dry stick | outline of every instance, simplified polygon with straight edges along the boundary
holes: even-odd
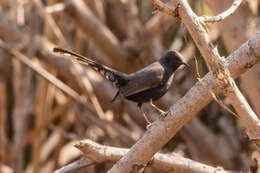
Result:
[[[0,142],[1,140],[0,149],[0,156],[2,163],[6,163],[7,159],[7,152],[10,146],[8,143],[7,132],[7,126],[6,128],[7,120],[7,95],[6,97],[7,92],[6,83],[3,78],[2,80],[2,75],[0,75],[0,96],[1,94],[0,101]]]
[[[87,78],[82,75],[83,71],[82,67],[79,65],[75,63],[73,63],[73,64],[75,71],[77,74],[75,75],[82,87],[88,94],[96,110],[99,117],[100,118],[104,118],[104,113],[98,101],[98,100],[93,93],[93,89],[91,84]],[[43,4],[41,2],[37,1],[34,0],[34,2],[38,8],[41,13],[41,14],[49,23],[54,32],[57,37],[62,43],[68,47],[69,47],[69,45],[55,21],[51,15],[46,14],[43,8]]]
[[[32,61],[28,58],[22,54],[12,48],[6,43],[4,43],[1,39],[0,41],[0,47],[1,47],[6,50],[10,53],[16,58],[32,69],[51,83],[55,85],[58,88],[62,90],[62,91],[70,96],[76,101],[84,105],[86,103],[85,101],[85,97],[82,96],[72,89],[67,85],[55,77],[36,63]]]
[[[174,17],[178,17],[178,15],[177,11],[172,9],[173,8],[170,8],[165,4],[159,0],[150,0],[150,1],[154,6],[156,9],[170,16]]]
[[[49,152],[49,156],[47,154],[46,161],[47,159],[51,154],[52,156],[53,154],[54,160],[55,161],[53,162],[58,163],[59,157],[61,153],[61,151],[63,148],[64,144],[66,140],[66,138],[64,138],[62,132],[58,130],[55,130],[54,133],[56,133],[57,132],[59,136],[58,139],[57,145],[52,148],[50,148],[46,147],[45,153],[43,150],[42,154],[42,156],[43,154],[44,156],[47,151],[53,151],[54,153]],[[63,131],[69,131],[69,128],[71,125],[68,114],[57,124],[57,127]],[[46,146],[50,146],[47,144],[46,142]]]
[[[136,139],[131,131],[125,127],[116,122],[112,121],[109,121],[105,119],[106,120],[98,119],[97,118],[97,117],[93,115],[90,114],[93,114],[92,113],[85,109],[86,110],[82,110],[85,112],[79,112],[79,109],[75,109],[77,110],[76,113],[78,113],[80,115],[89,114],[91,115],[89,118],[90,119],[95,122],[98,126],[102,127],[103,130],[105,130],[105,129],[104,125],[108,124],[114,129],[116,129],[116,133],[117,132],[121,135],[127,138],[128,138],[128,143],[130,138],[131,142],[132,143],[137,140]]]
[[[77,80],[80,85],[89,96],[92,103],[100,119],[104,119],[105,115],[103,110],[99,103],[98,99],[97,98],[93,92],[93,88],[87,77],[84,77],[83,74],[83,69],[79,64],[75,63],[73,63],[73,66],[76,74],[75,75],[75,76]],[[62,33],[60,29],[58,27],[55,21],[51,15],[46,14],[42,6],[43,6],[41,2],[35,1],[34,2],[40,11],[42,16],[48,21],[55,34],[57,37],[62,43],[68,47],[69,47],[69,45]],[[109,133],[109,130],[107,130],[107,125],[103,125],[106,127],[105,129],[111,138],[113,138],[111,133]]]
[[[45,128],[54,121],[57,117],[61,116],[68,107],[68,106],[71,102],[71,100],[70,98],[66,98],[68,99],[61,105],[60,105],[57,107],[50,113],[46,116],[44,121],[31,130],[26,136],[24,140],[23,146],[25,146],[29,144],[35,137],[36,136],[38,135],[41,130]]]
[[[75,21],[80,28],[87,33],[88,33],[88,37],[92,40],[96,47],[100,49],[106,56],[112,59],[112,63],[114,63],[115,67],[122,68],[126,70],[129,70],[129,62],[127,62],[127,53],[122,47],[119,41],[115,35],[109,30],[109,28],[100,21],[98,19],[84,3],[82,0],[76,0],[78,1],[70,0],[66,0],[65,3],[67,11],[72,13],[68,13],[74,18],[75,18]]]
[[[89,159],[85,157],[82,157],[82,158],[71,163],[55,171],[54,173],[64,173],[75,172],[82,168],[90,166],[96,164],[96,162]]]
[[[2,26],[1,24],[1,28],[7,26],[4,30],[5,32],[4,34],[7,38],[8,34],[8,31],[12,30],[15,36],[17,36],[14,38],[18,39],[23,37],[23,35],[28,35],[25,33],[20,33],[18,29],[14,26],[11,25],[13,23],[9,21],[8,20],[4,14],[2,17],[0,12],[0,20],[4,23],[6,23],[6,25]],[[128,130],[124,127],[117,123],[113,122],[106,121],[103,123],[108,123],[112,125],[112,127],[122,129],[118,131],[125,136],[126,136],[132,139],[130,140],[135,140],[132,134],[131,135],[131,131]],[[49,50],[53,48],[53,45],[50,45],[50,44],[47,40],[43,39],[42,38],[41,42],[43,49],[41,49],[42,52],[46,52],[51,54],[46,56],[53,56]],[[88,105],[85,105],[85,106],[89,107],[87,108],[93,112],[95,111]],[[33,138],[31,137],[30,138],[26,138],[26,144]],[[134,110],[131,106],[129,109],[130,110]],[[34,133],[34,135],[31,135],[33,136],[38,133]],[[10,25],[12,26],[11,29],[10,27],[9,29]],[[3,30],[0,30],[0,34],[1,32]],[[41,68],[40,65],[39,68]],[[37,63],[36,65],[38,66]],[[54,63],[56,63],[55,61]]]
[[[33,0],[33,2],[36,6],[40,14],[49,24],[53,30],[53,31],[57,37],[61,42],[64,45],[62,46],[70,47],[66,40],[61,31],[57,25],[53,18],[50,14],[46,13],[44,8],[42,2],[37,0]]]
[[[234,0],[234,1],[230,8],[223,12],[215,16],[202,16],[197,19],[201,21],[201,22],[208,23],[213,23],[218,22],[223,20],[234,13],[239,6],[243,0]]]
[[[14,107],[13,115],[14,139],[14,147],[13,152],[16,153],[16,154],[13,160],[13,164],[14,172],[22,172],[23,169],[24,159],[23,147],[22,147],[21,143],[24,137],[25,131],[24,123],[20,123],[25,121],[25,115],[23,103],[24,93],[23,83],[24,83],[22,63],[18,61],[13,61],[14,65],[13,81],[14,85],[14,96],[16,99]]]
[[[212,96],[210,90],[217,94],[221,92],[222,88],[216,85],[216,81],[211,71],[202,78],[204,85],[198,82],[186,93],[186,95],[170,108],[168,116],[162,121],[157,121],[153,123],[151,127],[144,135],[130,150],[126,155],[122,158],[110,169],[110,173],[130,172],[137,167],[146,166],[152,156],[174,136],[182,126],[186,124],[189,120],[212,100]],[[258,33],[252,39],[245,43],[237,50],[230,55],[227,59],[227,66],[233,78],[236,78],[247,70],[255,64],[260,60],[260,33]],[[254,50],[254,54],[250,54],[251,51]]]
[[[123,4],[122,1],[112,0],[110,3],[109,13],[111,13],[109,16],[109,21],[112,21],[113,25],[117,28],[117,32],[122,33],[126,38],[131,40],[131,41],[139,39],[135,37],[137,37],[137,33],[140,33],[140,29],[143,29],[140,21],[137,14],[136,14],[138,10],[136,10],[136,2],[134,1],[130,1],[126,4]],[[127,11],[125,10],[128,9]]]
[[[37,101],[35,105],[35,114],[36,112],[35,121],[35,126],[40,126],[40,124],[44,121],[44,117],[46,112],[46,104],[48,104],[46,101],[47,90],[48,86],[48,82],[43,78],[39,78],[39,81],[38,86],[36,92],[36,99]],[[37,135],[32,142],[32,168],[33,172],[39,172],[40,162],[40,155],[42,147],[41,146],[43,139],[43,131],[38,131]]]
[[[226,63],[224,58],[219,56],[217,48],[212,46],[208,39],[207,34],[203,28],[200,24],[198,17],[194,14],[186,0],[178,1],[179,7],[179,12],[182,20],[191,34],[192,37],[198,47],[206,62],[209,68],[213,73],[216,79],[217,85],[222,88],[222,90],[228,98],[238,114],[242,122],[245,126],[247,130],[248,136],[254,139],[260,139],[260,122],[256,115],[247,102],[237,87],[232,77],[231,76],[230,72],[227,68],[225,63]],[[255,51],[251,46],[254,45],[253,41],[248,42],[250,48],[249,52],[252,56],[256,56]],[[259,143],[260,145],[260,141],[256,141]]]
[[[195,173],[210,173],[216,172],[221,170],[223,173],[228,171],[206,165],[183,157],[179,155],[174,153],[170,154],[171,155],[166,154],[156,153],[153,158],[148,164],[149,168],[150,167],[169,172]],[[85,156],[91,160],[96,163],[109,162],[115,163],[116,162],[126,154],[129,150],[129,149],[113,147],[101,145],[97,143],[87,139],[85,140],[79,141],[75,146],[85,154]],[[86,164],[90,161],[86,160],[88,161],[84,161]]]
[[[220,58],[217,51],[209,42],[206,31],[201,27],[201,23],[197,20],[196,16],[192,11],[186,1],[178,1],[178,8],[180,16],[186,25],[194,40],[201,52],[203,57],[207,57],[206,61],[209,68],[213,73],[215,80],[215,84],[218,89],[222,90],[234,80],[230,76],[228,69],[224,65],[224,59]],[[151,142],[149,141],[144,144],[141,142],[145,135],[135,146],[133,146],[130,152],[115,165],[109,172],[120,172],[119,170],[129,171],[133,171],[133,170],[137,171],[142,169],[148,161],[149,157],[147,157],[147,145],[146,150],[142,147]],[[253,126],[258,128],[258,124],[257,121],[253,121],[255,116],[254,114],[250,115],[245,115],[250,118],[249,123],[244,122],[246,125],[252,123],[256,126]],[[174,115],[178,123],[178,117],[175,113],[177,112],[177,106],[175,109],[171,108],[170,115]],[[188,92],[185,97],[175,104],[176,105],[189,96],[192,97]],[[148,147],[157,149],[158,145],[156,146],[151,146],[152,144]],[[193,102],[197,102],[199,98],[193,98]],[[179,119],[179,123],[181,123],[186,119],[182,118],[184,119]],[[255,51],[253,56],[259,57],[255,55],[256,50],[251,47],[249,47]],[[161,138],[166,138],[167,141],[167,135],[162,135]],[[182,108],[186,106],[183,105],[178,105]],[[180,128],[179,124],[176,128]],[[151,137],[155,138],[155,135],[151,136]],[[153,128],[155,129],[158,127],[156,126]],[[159,132],[157,129],[157,135]],[[142,153],[144,155],[138,155]],[[144,153],[145,150],[146,156]],[[135,157],[137,156],[138,160]],[[166,129],[169,130],[170,128]]]
[[[232,169],[236,166],[232,162],[233,157],[234,159],[234,150],[233,145],[232,145],[225,139],[223,135],[217,135],[208,128],[198,117],[195,117],[185,125],[180,131],[180,135],[184,138],[185,144],[188,147],[193,159],[196,160],[201,161],[209,165],[220,165],[226,169]]]
[[[247,3],[240,7],[238,12],[233,15],[232,17],[225,20],[218,27],[221,33],[221,37],[226,49],[230,52],[236,49],[246,40],[250,39],[253,35],[259,28],[259,26],[255,25],[250,26],[251,23],[257,23],[259,20],[259,16],[255,16],[257,8],[251,8],[253,7],[251,3],[255,3],[257,1],[251,1]],[[257,73],[258,73],[260,69],[258,64],[258,67],[256,67],[245,75],[241,76],[239,84],[239,88],[244,91],[248,99],[252,100],[250,105],[253,107],[255,112],[260,116],[260,108],[259,104],[260,93],[258,89],[260,86],[260,82],[255,83],[255,79],[259,77]],[[222,9],[226,7],[226,0],[215,1],[207,0],[205,1],[212,10],[215,13]],[[240,37],[232,37],[237,34]],[[247,34],[240,34],[245,33]]]
[[[248,103],[243,95],[239,90],[234,81],[232,81],[232,82],[225,93],[225,94],[228,98],[230,102],[234,107],[240,116],[239,117],[240,119],[246,127],[246,131],[249,138],[249,139],[254,141],[260,150],[260,122],[257,115],[254,112]]]
[[[65,7],[64,3],[56,3],[56,4],[44,7],[46,8],[44,9],[47,14],[50,14],[62,11],[66,8]]]
[[[72,82],[76,88],[80,88],[79,87],[76,80],[75,79],[74,75],[72,75],[69,69],[70,69],[69,63],[54,55],[53,54],[52,50],[54,46],[53,44],[52,44],[47,40],[43,38],[43,39],[40,40],[41,49],[39,50],[42,57],[42,60],[46,62],[51,66],[58,69],[60,74],[65,78]],[[28,37],[28,33],[26,32],[22,32],[15,24],[12,20],[9,20],[7,16],[0,12],[0,23],[2,23],[2,25],[0,25],[0,35],[7,40],[12,42],[19,43],[23,42],[22,46],[24,46]],[[102,85],[95,83],[95,88],[99,88],[97,91],[96,95],[102,96],[102,98],[106,97],[105,101],[101,100],[103,104],[108,104],[109,102],[109,106],[114,108],[118,105],[114,104],[111,104],[109,101],[113,96],[111,92],[107,92],[112,90],[111,85],[104,81]],[[130,103],[125,107],[126,110],[138,123],[144,127],[146,125],[145,124],[142,118],[139,114],[134,104]],[[119,61],[112,61],[117,63]],[[96,33],[94,34],[100,34],[98,33],[100,32]]]
[[[149,37],[156,38],[156,36],[160,34],[162,31],[161,32],[162,27],[169,24],[169,23],[173,25],[175,24],[173,23],[177,23],[177,20],[172,20],[172,18],[166,15],[159,13],[153,16],[146,22],[144,28],[145,26],[145,33],[146,31],[149,35]]]
[[[228,112],[238,118],[240,117],[229,108],[225,105],[226,104],[222,102],[224,101],[219,100],[215,94],[211,91],[210,91],[214,100],[223,108]],[[201,77],[199,71],[199,67],[198,62],[196,56],[194,56],[196,69],[197,78],[199,82],[202,82]]]
[[[234,1],[230,8],[223,12],[215,16],[204,16],[198,17],[198,20],[200,20],[200,22],[209,23],[213,23],[218,22],[223,20],[234,13],[239,6],[243,0],[234,0]],[[150,1],[155,7],[158,10],[170,16],[177,17],[178,17],[178,13],[176,11],[169,7],[165,4],[159,0],[150,0]]]

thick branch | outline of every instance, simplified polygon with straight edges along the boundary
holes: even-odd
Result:
[[[221,87],[223,87],[223,91],[228,98],[231,102],[241,119],[242,123],[246,126],[247,130],[249,136],[255,139],[260,139],[260,124],[259,120],[254,112],[248,104],[242,94],[237,87],[233,79],[231,78],[229,70],[225,67],[225,60],[219,56],[217,49],[212,47],[208,39],[206,31],[202,27],[199,22],[198,18],[193,12],[185,0],[179,2],[179,12],[183,22],[187,27],[193,39],[198,47],[208,65],[215,75],[217,83]],[[254,50],[249,49],[249,53],[254,54]],[[250,46],[251,42],[248,42],[249,46]]]
[[[139,166],[146,165],[152,156],[175,135],[180,128],[205,106],[212,100],[212,94],[209,92],[211,91],[217,94],[221,91],[221,88],[217,87],[212,73],[210,72],[202,79],[202,83],[198,82],[188,91],[186,95],[170,108],[169,115],[162,121],[157,121],[153,123],[151,127],[144,135],[131,149],[120,161],[111,168],[110,173],[129,172],[139,165]],[[236,78],[237,77],[248,69],[248,67],[251,67],[259,61],[260,57],[260,32],[255,37],[241,46],[237,51],[230,55],[227,59],[228,69],[231,73],[232,77]],[[254,54],[250,54],[253,50]]]
[[[216,172],[219,168],[215,168],[195,161],[185,158],[177,154],[165,155],[167,154],[164,154],[158,153],[154,155],[153,159],[149,164],[150,167],[169,172],[195,173],[208,173],[212,172],[212,173]],[[113,147],[101,145],[90,140],[83,140],[78,143],[75,146],[83,152],[87,158],[89,158],[94,161],[94,162],[99,163],[106,161],[115,163],[129,151],[129,149],[126,149]],[[223,173],[227,171],[221,170]]]
[[[232,87],[229,87],[227,92],[225,94],[229,99],[230,103],[234,106],[235,110],[238,112],[240,120],[243,122],[246,127],[248,137],[253,140],[257,142],[260,147],[260,124],[260,123],[258,118],[251,108],[247,102],[245,98],[234,83]]]

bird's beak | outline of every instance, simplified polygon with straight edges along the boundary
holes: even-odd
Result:
[[[187,67],[189,67],[189,64],[188,64],[184,62],[180,63],[184,65]]]

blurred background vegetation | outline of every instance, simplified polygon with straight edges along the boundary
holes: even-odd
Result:
[[[0,172],[8,173],[15,172],[51,172],[81,157],[81,152],[72,146],[78,139],[87,138],[102,144],[129,148],[145,133],[145,122],[134,103],[127,101],[110,102],[116,91],[110,83],[102,78],[98,73],[62,58],[52,52],[54,45],[69,49],[124,72],[131,73],[145,66],[158,59],[167,50],[178,50],[192,67],[177,72],[174,79],[174,84],[166,95],[155,104],[166,110],[179,99],[194,85],[197,80],[194,57],[198,59],[201,78],[207,73],[207,69],[185,26],[178,19],[167,16],[155,10],[149,0],[58,0],[0,0],[0,39],[12,48],[8,51],[0,48]],[[206,107],[177,134],[160,152],[167,153],[175,152],[186,157],[208,164],[238,171],[254,170],[256,163],[254,159],[259,158],[245,133],[244,128],[237,119],[213,101]],[[259,0],[246,0],[232,16],[221,22],[207,25],[210,40],[217,45],[221,55],[226,57],[254,35],[259,28]],[[258,64],[236,81],[256,113],[260,116],[260,69]],[[190,0],[191,7],[198,15],[212,15],[217,14],[225,10],[232,4],[233,0]],[[106,163],[102,163],[85,168],[78,172],[104,172],[113,165]],[[143,108],[152,121],[157,120],[159,116],[157,112],[147,105]],[[220,100],[229,105],[223,96],[219,96]],[[148,168],[144,172],[160,172]]]

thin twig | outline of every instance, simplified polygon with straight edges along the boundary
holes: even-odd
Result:
[[[228,109],[227,104],[226,106],[224,102],[217,98],[217,97],[212,90],[211,92],[210,90],[210,94],[211,93],[214,100],[223,108],[228,112],[238,118],[240,117],[235,113],[229,108]],[[198,81],[202,83],[203,85],[199,71],[199,67],[198,62],[196,56],[194,56],[195,61],[196,71]]]
[[[230,7],[230,8],[223,12],[215,16],[204,16],[198,17],[198,20],[202,21],[200,22],[209,23],[213,23],[218,22],[223,20],[229,16],[231,16],[237,9],[243,0],[234,0],[233,4]]]
[[[85,157],[82,157],[82,158],[71,163],[55,171],[54,173],[64,173],[75,172],[85,167],[86,167],[96,164],[96,162],[89,159]]]
[[[165,4],[159,0],[150,0],[150,1],[154,6],[156,9],[170,16],[174,17],[178,17],[178,13],[176,9],[177,9],[177,6],[174,10],[171,8],[167,6],[169,5]]]

